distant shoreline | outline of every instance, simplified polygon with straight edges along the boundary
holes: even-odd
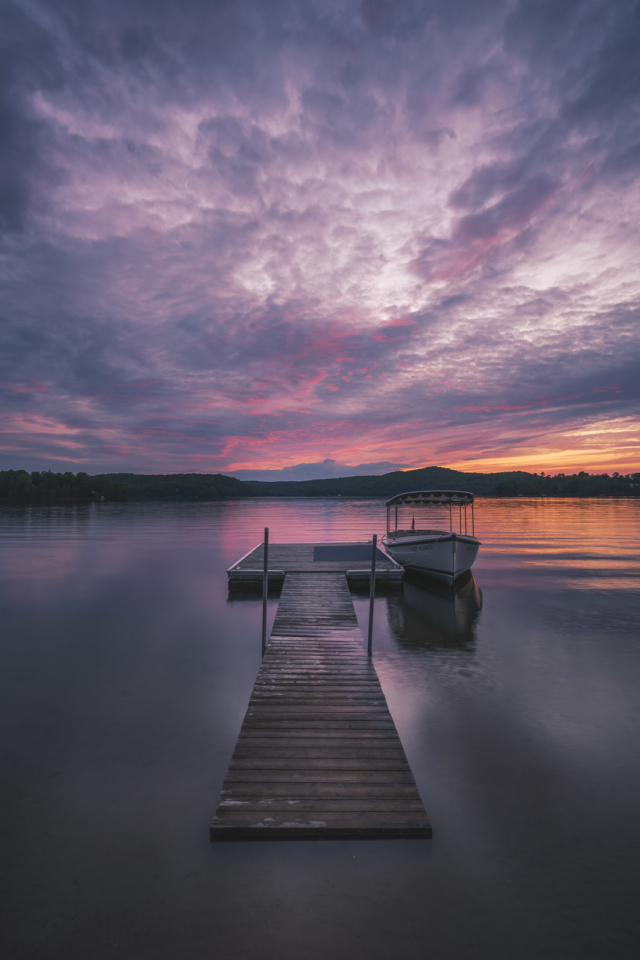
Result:
[[[466,490],[477,496],[510,499],[530,498],[607,499],[640,499],[640,472],[624,475],[589,474],[582,470],[579,474],[547,476],[518,471],[488,474],[470,473],[434,466],[410,471],[397,471],[377,476],[364,476],[298,481],[243,481],[221,474],[182,474],[152,475],[125,473],[95,475],[17,470],[0,471],[0,503],[43,503],[133,501],[164,501],[187,502],[239,499],[287,498],[358,499],[385,500],[399,493],[419,489]]]
[[[238,497],[233,496],[221,497],[155,497],[136,498],[132,497],[119,498],[117,502],[106,498],[84,497],[24,499],[0,497],[0,505],[49,505],[104,504],[112,502],[141,503],[193,503],[236,502],[237,500],[258,501],[269,499],[278,500],[326,500],[387,502],[388,497],[369,495],[333,495],[321,494],[287,495],[266,494]],[[640,499],[637,494],[624,494],[561,494],[515,495],[475,494],[476,501],[489,500],[562,500],[631,500]]]

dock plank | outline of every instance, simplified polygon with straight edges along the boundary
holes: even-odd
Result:
[[[373,665],[366,655],[344,571],[326,570],[317,562],[312,572],[288,570],[269,643],[257,677],[211,827],[211,841],[250,840],[431,837],[431,827]],[[300,567],[309,563],[312,545],[293,545]],[[284,555],[276,552],[274,564],[281,563]],[[251,554],[242,563],[253,563]]]
[[[370,574],[370,555],[367,549],[370,545],[366,543],[357,544],[323,543],[271,543],[269,547],[269,566],[268,575],[270,584],[282,583],[288,573],[312,573],[317,581],[317,590],[310,585],[303,585],[300,593],[308,598],[310,609],[315,608],[321,613],[322,600],[329,592],[329,584],[320,582],[322,575],[343,573],[352,584],[368,584]],[[261,586],[263,575],[264,549],[263,544],[259,544],[227,571],[230,589],[240,589]],[[393,589],[401,586],[405,570],[387,554],[378,549],[376,581],[382,588]],[[359,551],[365,559],[352,559],[354,546],[363,548]],[[315,556],[326,555],[327,551],[335,558],[330,560],[318,560]],[[339,555],[342,547],[344,556]]]

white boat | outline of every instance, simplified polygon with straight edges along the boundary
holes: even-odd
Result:
[[[474,494],[464,491],[439,491],[429,490],[402,493],[387,501],[387,532],[382,541],[388,554],[404,567],[452,583],[470,569],[477,556],[480,542],[475,536],[474,521]],[[416,509],[426,508],[430,513],[436,510],[435,517],[428,519],[445,520],[437,530],[434,524],[416,524]],[[412,511],[411,525],[398,527],[398,511],[399,507],[401,511],[401,524],[405,523],[407,507]],[[391,529],[392,509],[395,517],[394,530]],[[469,518],[467,514],[467,507],[471,507]]]

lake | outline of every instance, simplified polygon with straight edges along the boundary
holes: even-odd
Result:
[[[84,504],[29,508],[3,506],[0,516],[0,708],[2,712],[2,896],[4,957],[34,960],[124,958],[261,958],[359,960],[470,958],[611,960],[638,956],[640,829],[640,500],[478,500],[475,529],[482,542],[474,579],[455,599],[413,583],[375,601],[374,662],[434,830],[433,840],[286,842],[210,845],[208,828],[260,663],[261,599],[228,595],[225,569],[259,541],[267,524],[273,541],[366,539],[385,530],[383,502],[297,499],[195,503]],[[354,603],[365,632],[368,602],[362,595]],[[271,623],[278,603],[269,601]]]

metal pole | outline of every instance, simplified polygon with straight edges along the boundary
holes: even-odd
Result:
[[[264,527],[264,555],[263,578],[263,600],[262,623],[262,656],[264,656],[266,649],[267,611],[268,583],[268,557],[269,527]]]
[[[372,636],[374,608],[375,590],[376,568],[377,538],[377,534],[373,534],[372,545],[371,579],[370,586],[369,622],[368,623],[368,642],[367,653],[370,658],[372,655]]]

